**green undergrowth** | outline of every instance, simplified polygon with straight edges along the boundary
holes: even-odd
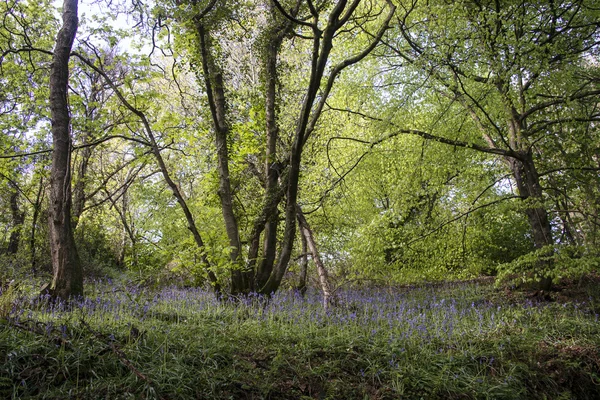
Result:
[[[543,299],[525,294],[507,294],[486,283],[453,284],[413,289],[361,289],[342,293],[336,306],[327,312],[322,310],[318,293],[311,293],[304,299],[292,293],[283,293],[268,302],[263,299],[249,299],[219,304],[209,293],[198,290],[166,289],[159,292],[101,282],[87,285],[87,301],[74,302],[68,307],[41,302],[22,290],[3,290],[13,307],[0,318],[0,398],[65,399],[386,399],[574,399],[600,399],[600,297],[598,281],[592,280],[576,287],[576,294],[566,289]]]

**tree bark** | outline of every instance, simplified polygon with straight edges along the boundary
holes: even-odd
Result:
[[[285,225],[284,235],[278,262],[266,283],[260,290],[261,293],[269,295],[278,289],[282,280],[290,260],[296,233],[296,211],[300,170],[302,151],[303,153],[304,137],[309,121],[312,109],[324,72],[325,64],[332,47],[333,36],[336,30],[335,26],[329,25],[324,33],[323,43],[316,36],[321,33],[316,32],[315,24],[315,38],[313,42],[312,68],[308,90],[301,109],[290,154],[286,194]]]
[[[53,271],[53,279],[50,289],[51,296],[67,300],[70,296],[83,296],[83,271],[74,241],[71,220],[71,174],[70,159],[71,151],[70,118],[68,104],[68,93],[69,59],[78,26],[77,6],[78,0],[65,0],[63,4],[63,24],[57,36],[50,76],[50,102],[53,140],[53,152],[51,172],[50,213],[49,221]]]
[[[37,273],[37,267],[36,250],[35,239],[37,228],[37,223],[39,216],[43,198],[44,192],[44,180],[43,175],[40,179],[39,186],[35,202],[33,206],[34,208],[31,225],[31,229],[29,241],[30,245],[31,269],[33,274],[36,275]]]
[[[119,216],[123,229],[121,233],[122,237],[121,243],[121,247],[118,251],[117,258],[117,265],[122,268],[124,264],[127,242],[127,237],[131,243],[132,251],[132,267],[137,268],[138,266],[137,253],[136,249],[137,245],[137,240],[134,225],[127,220],[127,211],[129,207],[128,200],[128,193],[129,187],[132,181],[132,175],[136,175],[140,171],[129,170],[125,179],[125,183],[122,187],[121,202],[121,208],[117,203],[118,199],[114,199],[106,189],[106,196]]]
[[[228,138],[230,130],[226,117],[226,105],[225,92],[222,73],[214,63],[210,51],[211,39],[203,24],[198,20],[196,26],[202,61],[204,80],[215,131],[215,143],[217,152],[219,179],[219,186],[218,193],[221,203],[221,207],[230,248],[230,259],[233,264],[231,271],[231,291],[233,295],[248,292],[248,287],[241,269],[240,255],[241,251],[241,244],[237,220],[234,210],[229,168]]]
[[[78,163],[77,168],[76,181],[73,192],[73,201],[72,216],[73,230],[75,230],[78,224],[84,209],[86,199],[85,195],[87,170],[92,153],[92,147],[84,147],[81,151],[81,161]],[[86,133],[83,144],[87,144],[89,134]]]
[[[301,235],[302,249],[302,253],[300,265],[299,283],[298,284],[297,289],[302,295],[303,297],[306,292],[307,288],[308,259],[307,253],[308,251],[308,245],[307,240],[305,235]]]
[[[7,254],[12,255],[16,254],[18,252],[20,241],[22,228],[24,221],[25,217],[25,213],[20,210],[18,202],[19,193],[17,188],[13,188],[10,198],[10,205],[12,220],[12,228],[10,236],[7,250]]]
[[[255,220],[253,229],[250,235],[250,244],[248,252],[248,262],[246,274],[251,276],[250,283],[251,290],[255,291],[263,287],[267,281],[272,271],[274,260],[267,261],[263,258],[255,272],[256,262],[258,258],[261,234],[267,227],[270,218],[278,218],[278,206],[282,201],[285,192],[281,186],[285,186],[285,179],[281,179],[284,181],[281,185],[277,184],[271,193],[266,193],[262,210]],[[263,243],[263,252],[266,252],[267,246],[271,246],[275,252],[277,241],[276,229],[270,229],[268,234]]]
[[[548,248],[547,254],[543,253],[541,258],[550,257],[554,251],[551,247],[554,243],[550,222],[546,208],[543,205],[543,192],[531,152],[522,153],[522,160],[513,158],[509,160],[509,164],[517,185],[518,192],[522,199],[531,201],[533,204],[525,208],[525,213],[531,228],[534,245],[537,249]],[[535,283],[541,290],[549,290],[552,285],[552,279],[548,277],[545,270],[551,266],[551,259],[541,259],[533,272],[539,276],[539,280]]]
[[[269,3],[269,10],[274,24],[272,28],[265,32],[267,41],[265,49],[264,69],[265,89],[265,118],[266,130],[265,179],[264,183],[265,191],[265,205],[267,218],[264,228],[263,257],[256,272],[256,288],[262,288],[266,283],[271,275],[276,258],[277,242],[277,234],[279,218],[278,206],[284,196],[279,184],[279,180],[283,165],[277,161],[277,143],[279,136],[279,126],[277,120],[277,87],[278,75],[277,68],[279,53],[285,36],[290,32],[294,25],[291,21],[284,19],[281,23],[277,23],[276,10],[273,3]],[[297,8],[292,11],[293,16],[297,12]]]
[[[319,282],[323,293],[323,306],[326,311],[334,302],[333,292],[330,285],[328,273],[320,257],[312,231],[299,205],[297,208],[297,217],[299,226],[312,255],[314,263],[316,265],[319,278]]]

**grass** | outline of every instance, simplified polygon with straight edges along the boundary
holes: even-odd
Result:
[[[74,301],[70,307],[37,299],[26,289],[4,289],[0,304],[4,314],[0,321],[0,397],[46,399],[126,399],[130,398],[167,399],[420,399],[543,399],[600,398],[600,284],[595,277],[569,293],[567,288],[548,301],[494,289],[489,283],[459,283],[409,289],[377,288],[347,290],[341,293],[338,306],[324,313],[318,292],[309,292],[304,299],[294,292],[280,292],[268,302],[258,297],[222,304],[210,293],[199,289],[166,288],[157,290],[105,281],[88,282],[86,300]]]

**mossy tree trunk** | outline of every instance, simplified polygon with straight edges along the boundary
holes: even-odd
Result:
[[[78,0],[65,0],[63,4],[63,24],[57,36],[50,76],[50,99],[53,145],[53,151],[51,172],[50,213],[49,222],[53,271],[53,279],[50,292],[53,297],[64,299],[74,296],[83,295],[83,271],[74,240],[71,221],[71,151],[70,118],[68,104],[68,97],[69,59],[78,26],[78,19],[77,12]]]

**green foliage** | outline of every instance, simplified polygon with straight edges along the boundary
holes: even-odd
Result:
[[[558,283],[565,278],[574,279],[579,279],[586,275],[600,270],[600,259],[597,255],[588,253],[582,248],[574,246],[565,245],[556,247],[547,247],[535,250],[520,257],[509,263],[506,263],[498,266],[499,273],[498,276],[500,284],[530,284],[539,282],[542,277],[551,278],[554,283]]]
[[[405,282],[469,277],[500,272],[503,278],[535,279],[535,274],[546,273],[551,277],[574,276],[595,269],[599,232],[600,181],[597,170],[599,141],[597,126],[598,52],[598,13],[590,0],[570,2],[504,3],[432,1],[398,9],[398,23],[405,21],[408,34],[393,26],[376,52],[337,77],[324,112],[305,146],[301,170],[299,203],[307,213],[322,256],[333,277]],[[101,76],[74,58],[71,63],[70,102],[75,147],[114,135],[120,137],[73,152],[73,186],[82,190],[85,206],[77,220],[80,251],[89,274],[104,275],[126,266],[142,281],[163,283],[173,279],[197,286],[205,282],[206,271],[199,261],[204,255],[225,285],[232,265],[219,202],[219,181],[210,113],[203,84],[195,17],[210,1],[166,1],[149,8],[136,3],[136,28],[116,29],[109,25],[120,16],[115,7],[94,11],[81,7],[80,52],[102,67],[128,101],[145,113],[171,177],[188,203],[207,246],[197,249],[180,209],[158,171],[139,117],[123,106]],[[265,130],[265,46],[284,18],[277,12],[265,16],[266,2],[218,2],[202,21],[211,34],[214,63],[223,74],[227,104],[229,167],[236,216],[245,255],[248,236],[264,200]],[[47,99],[49,56],[58,25],[50,2],[2,2],[0,93],[0,147],[4,155],[50,149]],[[40,183],[49,162],[49,154],[0,160],[0,226],[3,248],[12,230],[21,229],[22,237],[18,256],[5,262],[25,270],[37,260],[37,268],[49,270],[45,180]],[[309,41],[292,34],[283,41],[277,62],[276,119],[279,127],[276,162],[287,159],[311,66],[306,60],[311,51]],[[544,193],[537,201],[510,199],[517,191],[504,157],[478,154],[471,149],[437,143],[399,132],[410,128],[473,145],[531,151]],[[384,2],[360,3],[364,16],[351,23],[356,25],[338,35],[329,65],[365,49],[384,14],[370,13]],[[556,243],[564,243],[543,264],[544,250],[533,251],[532,236],[523,210],[533,206],[543,206],[550,216]],[[10,180],[19,186],[19,206],[27,218],[21,227],[14,226],[9,211]],[[515,113],[521,114],[521,134],[512,140],[505,120]],[[41,210],[33,239],[33,212]],[[309,29],[295,27],[295,35],[310,35]],[[152,52],[142,51],[144,41],[152,42]],[[536,265],[552,265],[551,270],[540,270]],[[302,4],[298,15],[310,14]]]
[[[106,233],[111,231],[108,220],[100,221],[89,216],[79,223],[75,236],[77,243],[77,249],[85,275],[91,278],[95,277],[114,276],[118,267],[118,252],[122,245],[118,240],[121,235],[114,234],[110,235]]]
[[[310,199],[323,194],[313,190],[325,187],[328,191],[323,208],[323,216],[313,216],[320,232],[319,243],[328,243],[330,237],[336,237],[336,249],[326,250],[335,255],[329,264],[334,274],[351,279],[378,279],[402,282],[469,278],[483,273],[495,274],[497,265],[508,262],[532,250],[527,221],[523,219],[519,203],[507,195],[506,180],[495,178],[503,173],[497,164],[468,150],[458,149],[412,137],[393,137],[372,148],[352,140],[358,118],[348,117],[347,121],[333,120],[334,130],[348,130],[347,139],[326,142],[328,166],[317,162],[306,179],[319,184],[302,194]],[[374,126],[363,134],[366,140],[371,135],[378,135],[380,127]],[[331,191],[330,186],[340,175],[345,177],[344,182]]]

